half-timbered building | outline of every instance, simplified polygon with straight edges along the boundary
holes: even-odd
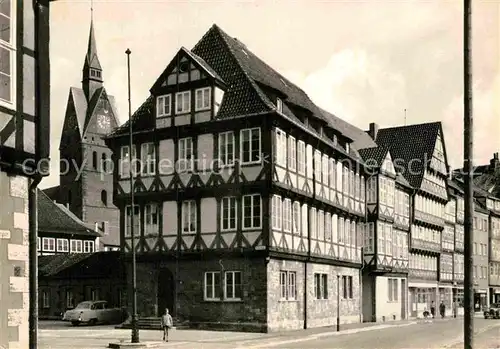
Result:
[[[28,348],[29,281],[29,201],[36,200],[36,185],[40,182],[40,175],[48,175],[48,163],[50,143],[49,121],[50,113],[49,28],[49,0],[29,1],[2,0],[0,6],[0,207],[0,348]],[[32,186],[31,197],[29,197],[29,187]]]
[[[363,321],[387,321],[405,319],[408,315],[408,239],[410,224],[410,201],[412,189],[408,182],[401,173],[396,171],[390,151],[383,147],[373,147],[359,150],[368,169],[366,189],[367,215],[367,226],[365,230],[364,245],[363,288]],[[377,125],[371,123],[369,134],[376,139]]]
[[[451,234],[453,234],[453,275],[452,277],[453,287],[452,291],[453,295],[453,301],[456,303],[458,315],[463,312],[464,284],[464,271],[465,267],[464,262],[464,191],[455,179],[448,179],[448,187],[449,201],[446,206],[445,224],[445,229],[442,236],[442,247],[443,253],[450,252],[450,244]],[[444,281],[445,279],[442,274],[441,280]]]
[[[375,142],[380,146],[389,150],[397,169],[414,189],[411,202],[411,211],[409,249],[409,274],[408,278],[410,310],[410,316],[421,316],[425,309],[429,310],[433,301],[437,303],[439,294],[451,293],[451,287],[439,284],[439,272],[441,245],[441,237],[444,226],[445,205],[448,200],[446,179],[448,167],[441,122],[428,123],[381,129],[374,136]]]
[[[156,316],[167,306],[177,318],[200,323],[249,323],[264,331],[334,325],[338,309],[341,323],[360,322],[360,293],[361,239],[365,222],[365,177],[361,159],[354,145],[355,137],[368,144],[365,134],[316,106],[304,92],[257,57],[242,43],[214,25],[191,50],[183,47],[176,54],[151,88],[151,95],[132,116],[133,148],[129,149],[128,122],[107,137],[107,144],[113,149],[115,165],[114,202],[121,211],[121,244],[125,253],[135,249],[137,256],[139,316]],[[130,208],[130,171],[132,170],[136,207]],[[131,218],[133,214],[135,243],[131,245]]]

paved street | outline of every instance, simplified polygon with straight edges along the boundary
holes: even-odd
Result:
[[[454,349],[463,348],[462,335],[463,321],[459,319],[451,319],[387,324],[377,324],[367,327],[347,329],[338,333],[332,328],[315,329],[275,334],[263,334],[178,330],[171,331],[171,341],[162,345],[161,348],[191,349],[222,349],[295,348],[299,349],[364,348],[396,349],[425,348],[447,348]],[[65,326],[55,323],[41,323],[40,328],[40,349],[82,348],[105,348],[110,341],[126,340],[130,339],[130,330],[117,330],[112,326],[80,327],[76,328]],[[500,321],[475,318],[475,326],[477,334],[474,348],[481,349],[500,348]],[[143,331],[139,332],[142,341],[156,341],[161,338],[161,331]]]

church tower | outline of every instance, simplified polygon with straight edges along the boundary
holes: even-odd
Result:
[[[110,149],[106,147],[102,137],[109,133],[119,125],[117,112],[114,97],[108,94],[104,86],[103,70],[98,57],[96,39],[93,19],[91,19],[87,50],[84,61],[82,73],[82,88],[70,87],[60,146],[61,170],[59,187],[47,189],[46,193],[54,199],[66,205],[73,213],[90,227],[102,233],[101,249],[109,250],[119,247],[119,211],[113,204],[113,181],[111,155]]]

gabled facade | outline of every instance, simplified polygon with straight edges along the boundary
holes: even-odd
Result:
[[[181,48],[151,89],[151,95],[133,115],[134,147],[129,149],[128,122],[107,137],[107,143],[116,155],[114,202],[121,212],[121,245],[124,251],[136,250],[138,263],[139,316],[154,316],[167,306],[178,319],[188,319],[192,322],[246,322],[266,331],[335,325],[337,308],[343,322],[361,322],[360,286],[361,248],[365,222],[365,173],[354,143],[367,141],[361,130],[354,130],[339,119],[314,105],[303,91],[264,63],[241,43],[214,25],[192,49]],[[129,207],[130,171],[133,176],[136,207]],[[135,243],[132,247],[130,218],[133,213]],[[131,158],[141,165],[130,168]],[[341,293],[339,305],[336,296],[338,287]]]
[[[29,293],[29,199],[28,194],[30,186],[36,187],[42,176],[49,175],[48,162],[50,151],[50,94],[49,37],[49,1],[26,1],[4,0],[0,2],[0,171],[0,336],[0,348],[29,348],[29,330],[28,319],[30,300]]]
[[[393,159],[389,150],[383,147],[374,147],[360,150],[360,154],[368,168],[368,173],[366,189],[367,203],[367,225],[364,240],[363,295],[363,321],[385,321],[405,319],[408,317],[408,267],[409,255],[408,244],[410,221],[410,200],[412,191],[411,187],[401,174],[396,172]],[[375,124],[371,124],[371,129],[374,133]]]
[[[102,235],[101,244],[101,249],[105,251],[119,248],[119,211],[113,203],[113,174],[111,154],[102,137],[110,132],[119,125],[114,96],[108,95],[104,85],[103,70],[98,58],[96,41],[93,23],[91,20],[87,51],[82,71],[82,88],[70,87],[59,150],[61,162],[60,185],[56,187],[46,189],[45,193],[52,199],[66,206],[91,229],[99,231]]]
[[[378,145],[388,149],[399,171],[414,190],[412,194],[411,203],[410,235],[409,244],[409,274],[408,278],[410,310],[410,316],[421,317],[424,310],[429,310],[433,303],[435,307],[443,300],[447,307],[451,309],[452,287],[447,279],[440,281],[441,236],[444,229],[445,206],[448,201],[446,178],[448,167],[441,123],[430,123],[388,128],[379,130],[377,126],[370,127],[372,136]],[[444,265],[449,265],[449,255],[443,254]]]

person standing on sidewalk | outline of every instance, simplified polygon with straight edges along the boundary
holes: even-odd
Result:
[[[445,301],[441,301],[441,303],[439,307],[441,318],[444,318],[445,316],[445,310],[446,308],[444,302]]]
[[[165,309],[165,313],[162,317],[161,326],[162,324],[163,334],[163,340],[167,342],[168,342],[168,330],[173,327],[173,320],[170,314],[169,313],[169,309],[167,308]]]
[[[432,318],[435,318],[435,304],[433,300],[431,303],[431,305],[430,309]]]
[[[453,303],[453,317],[455,318],[457,317],[458,303],[456,300]]]

